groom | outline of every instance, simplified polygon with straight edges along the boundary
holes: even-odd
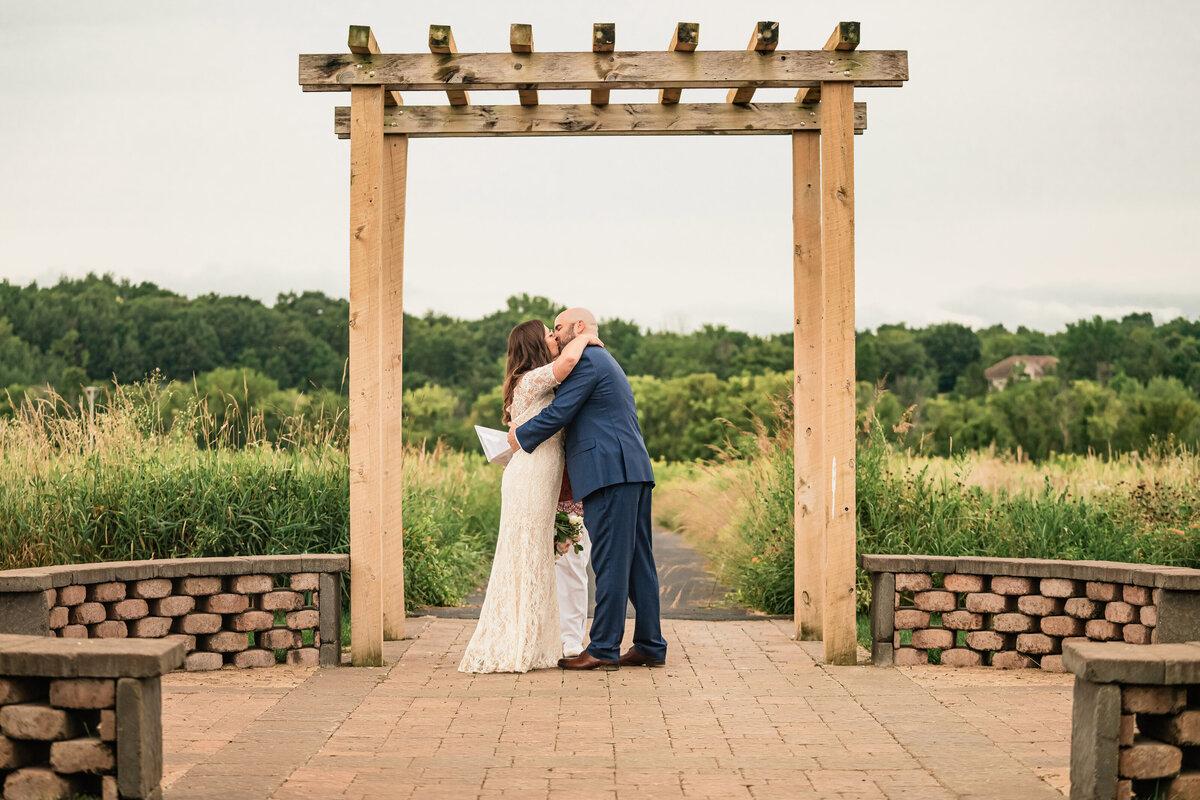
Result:
[[[591,559],[596,576],[596,603],[588,648],[577,657],[560,659],[559,666],[569,670],[615,669],[621,666],[660,666],[665,663],[666,643],[662,636],[659,612],[659,589],[651,542],[651,496],[654,480],[650,461],[639,427],[633,394],[624,372],[605,348],[588,347],[547,408],[509,433],[509,444],[529,452],[565,426],[566,467],[575,498],[581,498],[592,545]],[[599,333],[593,314],[583,308],[573,308],[559,314],[553,330],[560,348],[582,333]],[[632,647],[621,655],[627,597],[634,607],[636,615]]]

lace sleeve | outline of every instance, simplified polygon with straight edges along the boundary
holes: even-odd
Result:
[[[553,370],[554,364],[552,362],[529,372],[522,376],[518,389],[525,397],[531,399],[551,391],[558,386],[559,382],[555,379]]]

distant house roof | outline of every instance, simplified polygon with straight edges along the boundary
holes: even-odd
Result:
[[[1030,378],[1035,380],[1043,377],[1048,368],[1055,367],[1060,360],[1054,356],[1042,355],[1015,355],[1004,359],[985,370],[985,377],[991,382],[1005,381],[1010,377],[1016,364],[1021,362],[1025,367],[1025,372]]]

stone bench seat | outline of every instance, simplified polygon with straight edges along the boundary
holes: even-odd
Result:
[[[347,554],[300,554],[288,555],[169,559],[54,566],[0,571],[0,633],[83,639],[169,639],[182,642],[187,654],[182,665],[188,670],[273,666],[280,658],[290,664],[335,666],[340,663],[342,595],[340,575],[350,568]]]
[[[1072,800],[1113,800],[1150,796],[1183,800],[1200,798],[1200,642],[1136,646],[1120,643],[1081,642],[1064,644],[1064,666],[1076,676],[1073,697],[1070,779]]]
[[[864,554],[859,561],[872,580],[871,614],[872,660],[877,665],[911,665],[935,662],[950,666],[1028,667],[1063,672],[1064,647],[1069,643],[1114,641],[1135,645],[1200,640],[1200,569],[1097,561]]]
[[[86,794],[106,798],[161,798],[162,767],[161,675],[183,664],[186,646],[179,640],[106,639],[102,640],[67,639],[40,636],[0,635],[0,785],[5,800],[44,800]]]

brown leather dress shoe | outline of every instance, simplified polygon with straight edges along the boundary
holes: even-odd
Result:
[[[563,658],[558,661],[558,666],[565,670],[590,670],[594,669],[613,670],[619,669],[621,662],[601,660],[595,658],[585,650],[582,654],[573,658]]]
[[[632,647],[620,657],[619,664],[624,667],[644,666],[649,667],[660,667],[665,665],[665,659],[654,659],[647,656],[635,647]]]

